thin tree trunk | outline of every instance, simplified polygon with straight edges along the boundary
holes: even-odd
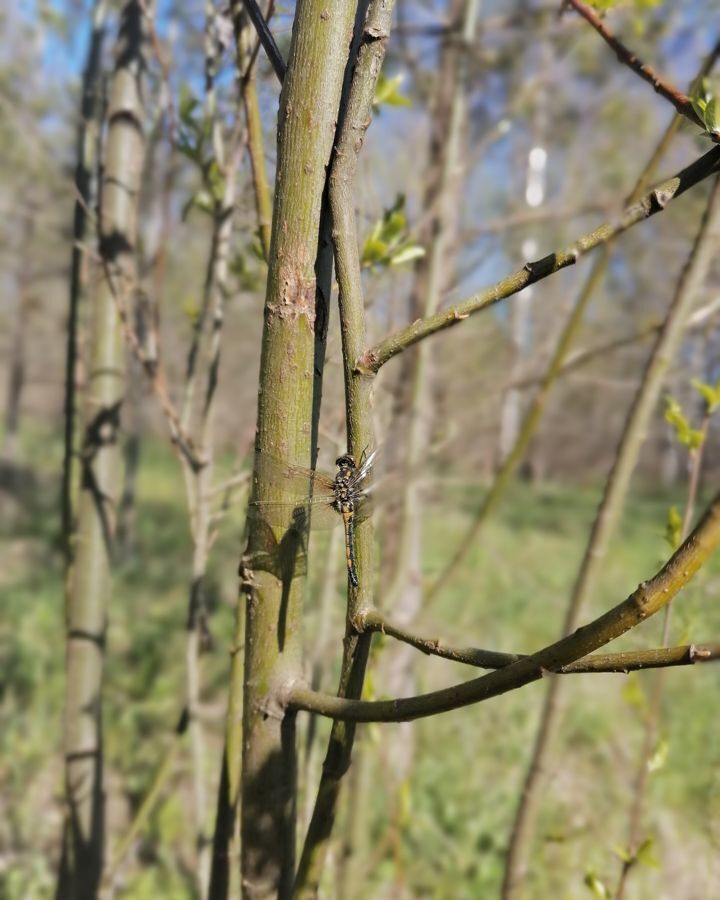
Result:
[[[478,0],[454,0],[450,10],[450,19],[460,23],[461,30],[458,40],[445,45],[441,62],[441,77],[435,107],[429,161],[429,183],[426,200],[432,212],[426,233],[428,248],[427,261],[420,264],[414,294],[413,317],[424,318],[434,314],[439,307],[455,255],[452,251],[451,233],[457,230],[459,178],[459,169],[462,163],[461,142],[465,124],[468,50],[475,32],[479,6]],[[408,475],[399,524],[400,542],[393,581],[385,601],[401,624],[408,624],[416,618],[422,603],[422,545],[423,495],[417,475],[425,456],[430,437],[432,365],[430,344],[422,342],[415,355],[411,381],[406,462]],[[414,662],[417,655],[408,645],[396,647],[388,667],[387,688],[393,696],[408,696],[415,693]],[[410,767],[413,753],[413,727],[409,722],[399,726],[402,733],[390,758],[399,781],[405,778]]]
[[[329,197],[332,212],[333,234],[339,294],[339,305],[344,371],[348,449],[357,458],[375,446],[371,406],[372,382],[357,370],[356,363],[366,343],[365,317],[355,207],[354,184],[358,156],[371,116],[372,104],[390,30],[393,0],[376,0],[369,4],[359,4],[357,12],[352,75],[339,129],[335,156],[330,174]],[[332,727],[312,815],[305,839],[293,890],[294,898],[316,897],[324,869],[334,825],[342,783],[350,764],[355,735],[355,724],[336,721]],[[359,523],[355,536],[359,585],[348,585],[345,634],[338,692],[339,696],[358,698],[362,691],[372,635],[358,632],[357,621],[361,610],[373,602],[372,560],[374,547],[372,520]]]
[[[297,6],[287,70],[280,102],[277,174],[260,372],[256,450],[293,463],[312,464],[315,451],[310,439],[317,427],[314,417],[321,382],[315,374],[316,330],[324,330],[325,322],[317,319],[315,267],[320,235],[323,192],[338,116],[341,90],[352,34],[354,4],[346,0],[330,5],[318,0],[303,0]],[[285,897],[291,892],[294,869],[296,794],[295,717],[267,707],[271,699],[289,680],[299,676],[301,669],[301,628],[304,576],[298,563],[303,537],[292,530],[274,530],[275,549],[268,562],[268,525],[251,518],[247,550],[243,564],[246,609],[241,832],[241,869],[244,898]],[[265,478],[256,466],[252,494],[255,500],[282,500],[284,486]],[[236,701],[231,688],[238,683],[233,671],[239,662],[237,654],[232,661],[230,709]]]
[[[132,0],[123,8],[108,116],[108,131],[102,186],[99,235],[102,270],[94,300],[89,375],[86,402],[76,552],[67,609],[67,673],[65,707],[65,782],[67,807],[58,896],[72,898],[95,898],[100,883],[105,838],[102,731],[102,678],[120,463],[119,428],[124,386],[124,348],[116,298],[124,298],[135,289],[134,249],[137,230],[136,213],[144,146],[141,78],[145,68],[143,40],[143,14],[140,2]]]
[[[641,383],[626,421],[616,456],[590,536],[566,613],[562,633],[567,635],[576,628],[584,606],[596,588],[608,546],[614,534],[627,494],[631,476],[668,367],[673,359],[680,343],[685,325],[716,250],[720,223],[720,181],[716,178],[713,184],[705,215],[687,262],[680,278],[664,324],[648,361]],[[529,767],[525,779],[508,849],[502,892],[504,900],[519,896],[527,872],[530,853],[552,742],[560,724],[560,703],[562,679],[553,677],[549,682]]]
[[[92,32],[82,82],[82,94],[77,143],[77,161],[74,180],[76,195],[72,230],[73,240],[71,260],[66,345],[64,413],[64,451],[61,496],[61,536],[66,562],[69,567],[72,557],[73,509],[76,400],[76,381],[78,326],[78,316],[83,286],[83,265],[85,258],[83,248],[87,227],[87,213],[91,203],[91,186],[95,165],[95,154],[99,134],[102,109],[100,98],[100,77],[102,65],[102,51],[106,27],[106,0],[95,0],[92,15]]]

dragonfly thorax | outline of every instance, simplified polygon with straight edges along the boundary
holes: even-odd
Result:
[[[347,473],[348,475],[355,471],[357,467],[353,456],[349,454],[344,454],[336,459],[336,465],[340,471],[338,474]]]

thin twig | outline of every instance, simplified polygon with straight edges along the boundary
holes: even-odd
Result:
[[[595,654],[554,670],[558,674],[573,674],[595,672],[622,673],[651,668],[661,668],[691,664],[720,658],[720,644],[699,644],[620,652],[612,654]],[[392,637],[413,647],[426,654],[484,669],[501,669],[531,655],[510,653],[474,648],[454,648],[437,639],[421,637],[393,624],[379,611],[373,610],[362,614],[363,629]]]
[[[642,342],[658,334],[663,326],[663,322],[657,322],[628,336],[616,338],[600,344],[581,349],[568,356],[559,373],[562,377],[586,365],[599,357],[604,357],[608,354]],[[695,311],[689,318],[686,331],[702,328],[720,308],[720,297]],[[535,374],[522,377],[510,383],[508,387],[515,389],[523,389],[532,387],[542,382],[544,375]]]
[[[257,33],[261,43],[280,83],[283,83],[287,69],[286,64],[256,0],[243,0],[248,15]]]
[[[168,423],[172,442],[193,469],[200,469],[206,462],[196,449],[192,440],[183,428],[179,415],[170,397],[163,369],[156,358],[150,358],[145,352],[139,337],[131,321],[125,301],[125,294],[130,290],[118,284],[106,261],[102,262],[119,314],[125,339],[131,351],[147,376],[151,389],[157,398]]]
[[[598,33],[614,51],[620,61],[653,87],[655,91],[671,103],[679,114],[704,130],[706,126],[695,111],[689,97],[661,76],[649,65],[642,62],[606,25],[595,11],[580,0],[565,0],[565,4],[575,9]]]

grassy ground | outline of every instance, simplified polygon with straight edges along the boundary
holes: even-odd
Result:
[[[544,690],[540,682],[508,696],[407,727],[369,728],[363,732],[365,844],[360,897],[496,897],[501,874],[503,850]],[[23,459],[36,478],[20,499],[0,494],[0,587],[3,597],[0,650],[3,679],[0,718],[0,897],[12,900],[46,896],[52,885],[60,822],[63,667],[63,573],[57,541],[58,442],[37,429],[24,437]],[[183,667],[190,552],[183,488],[176,462],[162,444],[145,443],[142,450],[134,551],[118,569],[113,591],[105,688],[110,847],[122,833],[169,747],[183,695]],[[457,644],[530,651],[556,635],[599,495],[591,488],[517,485],[459,576],[422,615],[416,630]],[[592,897],[582,880],[590,869],[612,884],[620,864],[614,849],[624,843],[629,794],[652,674],[638,676],[602,675],[573,677],[565,694],[564,724],[552,762],[528,897]],[[668,672],[662,737],[668,758],[653,775],[644,829],[659,867],[643,866],[634,873],[628,897],[710,898],[718,881],[718,834],[712,820],[720,802],[720,721],[714,711],[719,669],[711,665]],[[187,748],[182,748],[162,800],[124,869],[120,897],[192,898],[193,837]],[[204,661],[210,797],[219,753],[242,524],[240,509],[227,516],[213,548],[210,581],[214,648]],[[655,570],[666,552],[662,534],[670,498],[646,493],[633,496],[589,615],[618,601]],[[716,561],[679,600],[674,618],[677,641],[717,639],[720,632],[720,568]],[[470,484],[434,502],[426,521],[426,568],[436,572],[464,530],[481,492]],[[418,690],[429,690],[475,674],[447,662],[418,656]],[[411,778],[398,784],[391,775],[394,740],[413,746]],[[332,690],[343,628],[340,588],[331,628],[338,641],[323,686]],[[623,646],[656,645],[661,625],[653,620],[623,642]],[[387,639],[374,659],[372,684],[375,695],[383,696],[383,661],[394,649]],[[308,631],[317,624],[311,604]]]

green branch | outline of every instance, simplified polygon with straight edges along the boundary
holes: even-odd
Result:
[[[595,654],[554,670],[555,674],[574,674],[594,672],[623,673],[650,668],[662,668],[694,664],[720,658],[720,644],[690,645],[620,652],[612,654]],[[476,648],[458,648],[450,646],[438,639],[421,637],[391,623],[378,610],[370,610],[362,616],[364,630],[386,635],[409,645],[426,654],[484,669],[497,669],[504,668],[528,657],[531,654],[516,654]]]
[[[278,121],[278,155],[269,268],[264,312],[252,501],[287,501],[287,485],[258,463],[271,455],[292,464],[311,465],[314,455],[313,441],[321,382],[315,355],[317,335],[325,330],[317,301],[316,261],[321,253],[321,210],[353,26],[354,4],[347,0],[330,5],[322,0],[306,0],[297,4],[287,70],[282,89]],[[295,868],[296,739],[294,718],[276,715],[266,698],[277,696],[302,669],[302,626],[305,568],[297,564],[304,540],[296,528],[273,527],[258,515],[249,519],[247,550],[242,561],[243,582],[237,622],[245,612],[245,661],[236,653],[231,664],[229,714],[241,703],[236,694],[244,663],[241,808],[241,870],[244,893],[256,899],[290,894]]]
[[[344,366],[349,451],[358,459],[366,449],[374,446],[370,382],[355,371],[354,362],[364,345],[366,336],[363,295],[355,216],[354,182],[358,156],[365,132],[370,123],[376,83],[382,64],[391,23],[393,0],[370,4],[359,42],[359,48],[331,171],[329,196],[332,213]],[[316,897],[334,823],[341,783],[348,769],[355,735],[354,722],[336,721],[333,725],[314,807],[303,849],[293,892],[295,898]],[[359,633],[354,624],[361,609],[372,603],[373,567],[372,563],[373,537],[372,520],[367,520],[357,526],[355,537],[359,587],[349,586],[346,629],[338,697],[357,699],[362,693],[371,635]]]
[[[397,722],[426,717],[483,701],[519,688],[584,657],[641,624],[665,607],[693,577],[720,544],[720,494],[718,494],[693,532],[665,565],[651,580],[644,582],[625,600],[587,625],[537,652],[506,667],[467,682],[412,698],[380,701],[350,700],[312,691],[301,685],[291,688],[286,699],[286,709],[303,710],[326,716],[358,722]]]

